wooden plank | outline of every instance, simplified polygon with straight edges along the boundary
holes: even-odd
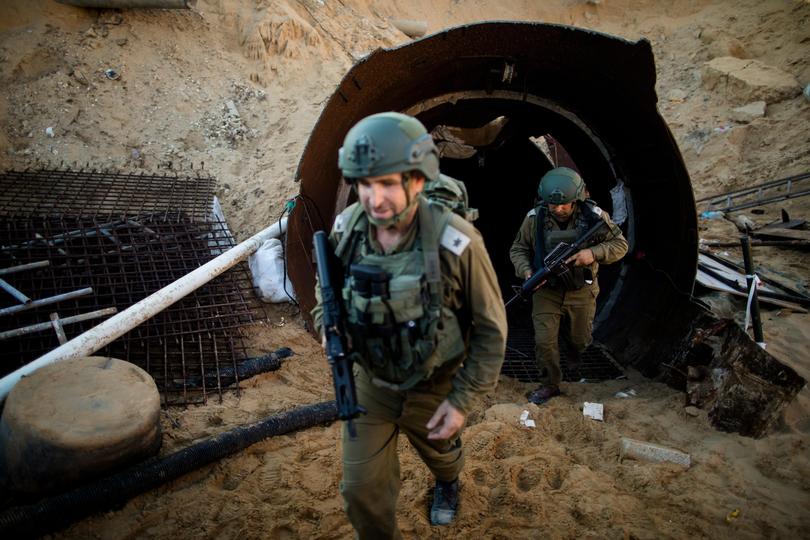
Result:
[[[810,303],[810,295],[805,291],[803,287],[786,276],[771,269],[765,264],[757,264],[756,271],[762,280],[771,287],[793,298],[782,298],[785,300],[798,303],[804,306],[809,305],[804,302]],[[700,254],[718,262],[742,274],[744,269],[741,263],[737,263],[712,252],[701,248]],[[781,280],[789,280],[790,286]],[[792,242],[800,242],[798,241],[789,241]]]
[[[810,240],[773,240],[751,239],[751,246],[778,247],[792,247],[799,248],[810,247]],[[735,247],[740,248],[740,242],[738,241],[729,242],[719,241],[705,241],[701,239],[701,247],[718,248]]]
[[[752,232],[751,234],[755,237],[768,237],[788,239],[810,241],[810,230],[800,230],[778,229],[769,229],[765,230],[761,229]]]
[[[756,230],[757,232],[766,230],[795,229],[802,227],[806,224],[806,220],[802,219],[794,219],[787,221],[782,221],[768,224]]]
[[[747,281],[745,276],[737,270],[722,263],[703,254],[699,254],[699,267],[703,266],[718,274],[723,278],[737,283],[738,290],[748,290]],[[782,292],[777,290],[763,282],[759,288],[760,293],[764,293],[778,294]]]
[[[699,269],[695,280],[703,286],[710,289],[722,292],[726,292],[738,297],[747,298],[747,294],[731,287],[703,271]],[[766,304],[779,307],[787,308],[800,313],[808,313],[808,310],[797,304],[790,302],[759,295],[758,298],[761,304]]]

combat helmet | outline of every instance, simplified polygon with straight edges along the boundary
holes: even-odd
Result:
[[[581,177],[576,171],[566,167],[557,167],[547,172],[542,178],[538,187],[538,195],[546,204],[564,204],[578,200],[584,200],[585,185]]]
[[[359,178],[379,176],[395,173],[403,173],[403,188],[408,197],[409,171],[419,171],[429,182],[439,179],[439,159],[438,150],[424,125],[414,117],[394,112],[386,112],[372,115],[361,120],[349,130],[339,151],[338,165],[346,182],[354,185]],[[392,226],[407,216],[418,200],[408,198],[406,207],[403,211],[389,218],[382,220],[367,216],[374,225],[385,227]]]
[[[436,180],[439,175],[439,157],[437,148],[425,127],[417,118],[392,111],[369,116],[361,120],[349,130],[339,151],[338,164],[345,179],[351,183],[358,178],[418,170],[429,180]]]

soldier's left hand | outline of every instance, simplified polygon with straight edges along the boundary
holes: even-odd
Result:
[[[430,431],[427,438],[433,440],[444,440],[448,439],[457,433],[461,428],[465,420],[465,415],[451,404],[448,400],[444,400],[439,406],[429,421],[426,426]]]
[[[579,251],[567,259],[565,263],[574,263],[574,266],[588,266],[594,263],[595,259],[593,252],[590,248],[586,248]]]

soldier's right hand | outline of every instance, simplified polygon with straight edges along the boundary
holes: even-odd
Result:
[[[526,270],[524,273],[524,280],[528,280],[532,275],[532,273],[530,270]]]

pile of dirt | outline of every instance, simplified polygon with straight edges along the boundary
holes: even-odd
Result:
[[[44,0],[0,3],[0,169],[64,164],[150,173],[203,167],[219,180],[218,194],[234,234],[244,239],[279,217],[285,201],[299,191],[293,175],[306,140],[325,102],[351,64],[374,49],[403,43],[409,39],[391,24],[392,19],[425,20],[430,32],[473,21],[513,19],[567,24],[652,42],[657,61],[659,110],[674,133],[699,197],[810,170],[810,103],[800,93],[810,81],[810,3],[806,0],[681,1],[665,3],[650,0],[454,1],[200,0],[193,11],[79,9]],[[468,420],[462,506],[457,522],[444,530],[430,529],[426,511],[432,479],[406,442],[401,441],[402,485],[398,518],[407,537],[650,537],[802,536],[810,523],[807,507],[810,502],[810,394],[804,389],[772,435],[757,441],[712,430],[704,413],[684,410],[684,395],[631,373],[629,381],[564,385],[564,396],[539,409],[525,402],[526,385],[504,377],[495,393],[482,397]],[[339,497],[339,428],[334,424],[268,440],[135,499],[119,510],[84,520],[60,533],[61,537],[345,538],[352,535]],[[218,403],[163,411],[164,455],[205,437],[297,405],[331,399],[331,383],[322,353],[290,306],[273,307],[270,323],[251,328],[251,341],[259,354],[286,345],[297,353],[280,371],[256,377]],[[765,333],[769,351],[810,379],[808,314],[766,310]],[[692,455],[691,469],[618,460],[620,435],[678,448]],[[806,253],[761,247],[756,259],[802,286],[810,287]],[[723,220],[700,222],[701,237],[727,240],[737,238],[735,226]],[[583,401],[603,402],[607,413],[603,424],[582,417]],[[808,216],[810,203],[804,198],[784,206],[796,217]],[[716,305],[739,317],[740,303],[720,298]],[[778,218],[778,205],[753,218],[762,223]],[[525,408],[538,427],[523,428],[517,418]],[[621,399],[616,392],[633,388],[636,396]]]

